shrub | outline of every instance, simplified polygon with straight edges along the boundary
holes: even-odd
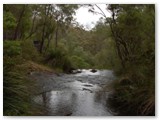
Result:
[[[90,65],[84,61],[85,60],[77,56],[73,56],[71,57],[71,61],[72,63],[74,68],[89,68]]]
[[[108,100],[108,103],[111,109],[119,115],[155,115],[155,78],[152,69],[151,69],[146,72],[146,68],[141,64],[137,67],[140,68],[135,71],[135,69],[131,70],[130,68],[125,74],[123,72],[122,78],[118,79],[114,84],[113,82],[113,87],[114,91],[110,96]],[[149,72],[150,70],[150,74]]]
[[[46,62],[50,65],[55,68],[60,68],[64,70],[64,72],[70,72],[70,70],[72,67],[72,65],[67,55],[65,54],[67,53],[62,52],[62,51],[58,49],[56,50],[49,50],[46,56],[45,61]]]
[[[23,59],[30,60],[37,62],[41,61],[42,58],[41,57],[37,49],[36,50],[36,46],[35,48],[32,40],[25,40],[21,42],[22,50],[22,55]]]
[[[21,43],[20,41],[4,41],[4,48],[3,46],[4,51],[3,55],[6,56],[11,57],[15,57],[22,54]]]

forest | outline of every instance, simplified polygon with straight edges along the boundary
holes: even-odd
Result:
[[[46,109],[49,105],[48,95],[57,91],[63,96],[57,101],[61,101],[70,95],[71,91],[73,91],[72,97],[78,96],[76,92],[78,87],[64,94],[62,91],[67,91],[68,89],[72,89],[73,85],[68,81],[71,80],[75,83],[75,81],[88,81],[89,84],[86,83],[80,92],[86,94],[89,98],[94,94],[101,97],[105,97],[103,106],[106,112],[108,110],[111,115],[130,116],[155,116],[155,4],[106,4],[106,8],[104,12],[97,4],[4,4],[3,7],[3,112],[4,116],[23,116],[46,115],[70,116],[73,115],[81,116],[90,115],[107,115],[105,114],[93,112],[97,108],[94,108],[92,113],[80,114],[80,109],[73,107],[71,111],[67,109],[75,102],[67,104],[64,100],[63,110],[59,108],[60,113],[53,109],[58,106],[53,105],[52,111],[48,112],[51,108]],[[76,10],[83,7],[88,8],[88,11],[93,14],[102,16],[91,30],[87,30],[75,20]],[[35,102],[34,97],[41,93],[43,105]],[[95,90],[90,87],[96,85],[102,88],[98,94]],[[82,73],[86,70],[91,70],[89,76],[83,76]],[[114,79],[109,77],[110,72],[113,72]],[[107,11],[112,15],[110,17],[106,16]],[[108,71],[103,75],[102,76],[103,71]],[[82,96],[78,99],[80,102]],[[84,95],[84,101],[87,99]],[[85,111],[85,105],[82,109]],[[66,87],[65,81],[68,82]],[[70,84],[71,88],[67,88]],[[53,91],[50,93],[47,91]]]

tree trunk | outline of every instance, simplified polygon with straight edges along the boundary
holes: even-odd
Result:
[[[18,22],[16,26],[16,27],[13,40],[16,40],[17,38],[17,36],[20,24],[25,11],[26,7],[26,5],[24,5],[22,9],[21,13],[19,17]]]
[[[43,47],[45,38],[45,34],[46,20],[47,16],[48,17],[50,5],[49,5],[47,13],[45,13],[45,18],[42,31],[42,39],[40,45],[40,53],[44,52],[43,51]],[[45,12],[47,9],[47,4],[45,7]]]
[[[52,39],[52,35],[48,37],[48,41],[45,51],[46,52],[49,47],[51,39]]]
[[[38,14],[35,14],[33,19],[31,28],[30,33],[26,38],[27,39],[31,37],[35,32],[36,31],[33,31],[35,25],[36,15]]]
[[[55,36],[55,50],[57,48],[58,44],[58,33],[59,25],[57,21],[56,33]]]
[[[45,37],[44,39],[45,34],[44,36],[45,32],[45,21],[44,23],[42,33],[42,39],[40,45],[40,54],[41,52],[42,54],[44,41]]]
[[[117,52],[121,62],[122,67],[125,68],[125,64],[123,60],[122,55],[120,49],[120,45],[119,47],[118,42],[116,34],[113,29],[112,22],[110,21],[109,23],[112,34],[115,40]]]

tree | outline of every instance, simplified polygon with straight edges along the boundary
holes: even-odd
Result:
[[[49,46],[50,42],[54,35],[55,39],[55,48],[57,48],[58,40],[59,35],[58,34],[60,31],[61,29],[62,36],[66,30],[67,26],[69,26],[73,18],[72,15],[74,13],[74,9],[77,9],[77,5],[55,5],[51,4],[49,5],[40,5],[39,7],[38,22],[37,26],[39,26],[40,31],[37,31],[37,34],[42,31],[42,33],[40,45],[40,53],[42,53],[44,48],[45,48],[45,51]],[[44,47],[45,39],[47,38],[48,40],[47,47]]]
[[[9,5],[11,4],[7,4],[5,5],[4,6],[4,12],[6,13],[10,13],[11,16],[12,14],[15,20],[14,27],[13,29],[12,27],[12,32],[11,30],[9,34],[6,34],[8,35],[4,38],[7,39],[14,39],[12,40],[20,39],[24,39],[25,37],[25,36],[30,28],[30,24],[31,22],[30,20],[31,16],[30,12],[31,14],[30,7],[28,5],[24,4],[17,4]],[[5,17],[5,14],[4,15]]]
[[[16,24],[16,20],[12,13],[10,12],[4,11],[3,19],[3,23],[4,37],[3,36],[4,40],[6,39],[10,39],[13,37],[8,35],[10,34],[10,33],[14,31]]]
[[[55,13],[56,28],[55,37],[55,49],[57,48],[58,40],[58,33],[60,28],[62,30],[62,34],[66,32],[67,27],[70,25],[72,20],[73,20],[73,16],[71,15],[75,14],[75,10],[79,7],[76,5],[60,5],[62,4],[57,5],[57,7]]]

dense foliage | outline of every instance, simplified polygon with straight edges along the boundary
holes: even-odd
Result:
[[[155,20],[154,5],[109,5],[108,8],[112,13],[112,17],[108,21],[110,25],[112,32],[113,38],[115,42],[118,55],[121,62],[122,67],[116,70],[119,74],[118,81],[114,85],[115,90],[113,94],[110,99],[114,103],[110,105],[116,106],[116,111],[121,115],[155,115],[155,45],[154,47],[155,39]]]

